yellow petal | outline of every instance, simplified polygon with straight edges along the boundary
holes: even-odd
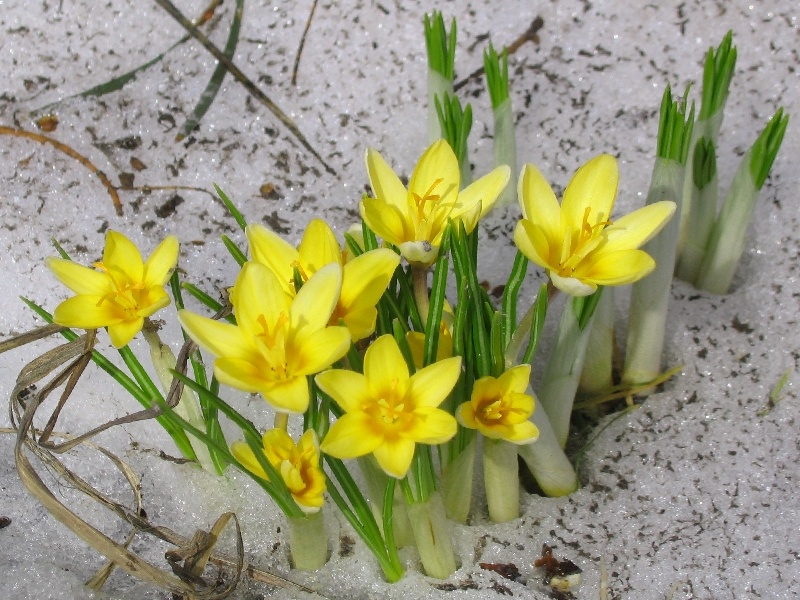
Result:
[[[137,282],[143,282],[144,266],[140,252],[133,243],[127,237],[120,233],[109,229],[106,235],[106,242],[102,262],[106,269],[125,274],[130,281]]]
[[[297,250],[275,233],[260,224],[255,223],[247,225],[246,234],[249,242],[252,259],[270,268],[277,276],[284,289],[290,293],[294,293],[292,264],[298,260],[299,254]]]
[[[348,262],[343,269],[342,287],[339,304],[349,310],[367,307],[374,307],[385,291],[400,261],[400,257],[393,251],[388,249],[377,249],[365,253]]]
[[[407,238],[404,213],[394,205],[389,204],[382,200],[370,198],[364,198],[360,204],[360,215],[370,228],[382,239],[394,245],[400,245]]]
[[[245,469],[265,480],[269,480],[264,470],[256,458],[252,450],[248,444],[242,441],[238,441],[231,444],[231,452],[234,456],[242,465]]]
[[[432,364],[416,372],[411,378],[409,384],[409,396],[413,398],[415,407],[437,407],[449,395],[456,383],[460,374],[461,364],[461,357],[452,357]]]
[[[169,305],[171,300],[164,288],[159,286],[146,288],[141,295],[136,314],[141,317],[149,317],[159,310]]]
[[[266,431],[262,436],[262,444],[265,450],[265,454],[274,466],[283,460],[291,460],[293,456],[296,446],[292,439],[285,430],[278,428],[274,428]]]
[[[270,268],[259,262],[249,261],[242,267],[231,294],[231,299],[238,324],[245,336],[253,336],[263,333],[263,324],[259,321],[264,320],[270,329],[274,328],[279,320],[288,316],[291,298],[279,281],[278,277]]]
[[[393,388],[400,382],[404,385],[409,378],[409,372],[404,358],[394,338],[388,334],[380,337],[374,341],[366,351],[364,363],[364,375],[369,383],[370,389],[380,391]]]
[[[292,344],[301,345],[307,337],[316,331],[326,326],[339,298],[342,279],[342,267],[337,263],[326,265],[307,280],[292,302],[289,311],[289,325],[292,332]]]
[[[598,285],[610,286],[619,285],[624,285],[635,282],[649,274],[655,268],[655,262],[646,252],[639,250],[623,250],[602,255],[592,262],[588,269],[582,277]]]
[[[144,319],[140,317],[136,319],[123,321],[108,326],[108,331],[111,342],[114,347],[118,349],[127,345],[142,328],[144,324]]]
[[[420,420],[412,431],[399,431],[401,437],[414,440],[420,443],[431,444],[439,444],[447,442],[455,436],[457,429],[457,421],[452,415],[443,410],[436,408],[425,408],[414,411],[414,416]]]
[[[590,208],[588,223],[592,226],[609,219],[616,195],[618,182],[618,172],[616,160],[611,155],[601,154],[580,167],[566,188],[561,206],[563,227],[570,224],[574,227],[580,227],[585,215],[586,208]]]
[[[383,444],[374,449],[374,455],[378,463],[386,474],[401,480],[407,473],[412,461],[415,449],[415,445],[413,441],[401,438],[393,440],[384,440]]]
[[[459,192],[457,202],[450,214],[451,218],[456,218],[467,212],[476,205],[480,206],[480,218],[484,217],[491,209],[506,186],[510,178],[511,170],[507,165],[501,165],[468,186],[463,190]]]
[[[354,343],[370,336],[375,332],[377,316],[377,310],[374,306],[366,307],[366,308],[351,310],[337,318],[335,311],[331,319],[331,323],[340,318],[344,323],[350,334],[352,342]]]
[[[146,287],[160,287],[166,284],[172,271],[177,263],[179,252],[179,240],[174,236],[170,235],[159,244],[144,264],[143,282]]]
[[[510,435],[504,438],[505,440],[517,445],[521,445],[535,442],[539,436],[539,429],[531,422],[527,420],[514,426]]]
[[[519,250],[532,262],[545,269],[554,268],[559,265],[551,263],[550,256],[550,252],[551,248],[548,240],[540,227],[528,220],[523,219],[517,222],[514,233],[514,241]]]
[[[320,219],[313,219],[306,229],[298,250],[300,262],[306,276],[310,276],[324,266],[333,263],[341,263],[341,250],[335,235],[328,224]]]
[[[366,378],[358,373],[343,369],[335,369],[320,373],[315,377],[315,381],[322,391],[333,399],[344,411],[349,413],[360,410],[363,405],[369,401],[370,396]]]
[[[53,321],[61,325],[85,329],[93,329],[107,326],[113,323],[118,323],[125,319],[126,315],[114,304],[94,296],[80,295],[68,299],[58,305],[53,314]]]
[[[409,183],[408,192],[421,198],[432,195],[438,196],[437,205],[448,207],[455,205],[458,196],[460,181],[460,171],[457,158],[447,141],[440,139],[433,143],[421,156],[415,168]]]
[[[548,239],[555,240],[563,237],[561,226],[561,208],[552,189],[538,168],[533,164],[528,163],[523,167],[518,184],[518,190],[519,200],[524,219],[534,222],[542,229]]]
[[[305,376],[299,376],[275,382],[260,391],[265,400],[277,411],[293,414],[302,414],[307,410],[309,402],[309,393],[308,382]]]
[[[314,332],[304,339],[302,344],[297,347],[290,344],[287,348],[287,361],[293,373],[298,374],[311,375],[319,372],[329,367],[344,356],[350,348],[351,338],[349,331],[346,327],[333,326],[324,328]]]
[[[638,248],[654,237],[669,221],[676,209],[676,203],[669,201],[661,201],[643,207],[617,220],[602,232],[608,241],[603,247],[603,252],[608,253],[619,250]]]
[[[114,290],[111,281],[105,274],[78,264],[70,260],[48,256],[45,260],[46,266],[51,270],[61,283],[77,294],[101,297]]]
[[[472,402],[468,401],[459,405],[456,410],[456,420],[463,426],[472,429],[478,429],[479,425],[475,415],[475,411]]]
[[[361,411],[350,414],[346,414],[335,421],[320,444],[320,448],[322,452],[341,459],[348,459],[363,456],[374,451],[384,442],[383,437],[376,429],[370,417]]]
[[[515,366],[507,370],[500,376],[499,381],[501,388],[507,392],[511,392],[524,393],[527,389],[530,380],[531,368],[529,364]]]
[[[595,292],[597,288],[597,284],[588,280],[588,277],[563,277],[552,271],[547,271],[551,281],[556,288],[571,296],[578,297],[582,297],[587,296]]]
[[[438,253],[438,246],[434,246],[427,241],[418,241],[414,242],[405,242],[397,245],[402,255],[412,266],[422,268],[431,266],[436,260]]]
[[[396,174],[379,153],[373,149],[369,148],[365,155],[367,170],[371,185],[377,199],[392,206],[401,211],[405,211],[407,196],[408,192]]]
[[[180,310],[177,315],[182,326],[194,341],[217,357],[238,358],[252,362],[252,358],[255,354],[255,347],[242,333],[241,329],[235,325],[201,316],[186,310]]]
[[[251,393],[259,393],[273,383],[266,379],[264,371],[254,356],[252,361],[240,358],[221,357],[214,362],[214,372],[220,383],[239,390]]]

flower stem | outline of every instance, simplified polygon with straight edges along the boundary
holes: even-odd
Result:
[[[327,562],[329,554],[327,536],[325,530],[323,511],[319,511],[299,517],[289,518],[289,540],[292,566],[297,569],[307,571],[315,570],[321,567]]]
[[[441,579],[445,579],[455,572],[457,566],[442,499],[438,493],[434,493],[425,501],[408,504],[408,512],[416,544],[425,573],[430,576]]]
[[[428,319],[430,303],[428,292],[427,278],[428,272],[427,268],[413,267],[412,272],[413,290],[414,298],[422,323],[427,323]]]
[[[579,384],[579,389],[582,393],[595,394],[607,391],[613,386],[614,330],[614,287],[606,287],[597,305],[587,347],[591,349],[586,355],[580,377]]]
[[[442,470],[441,483],[442,495],[447,516],[451,519],[462,524],[466,523],[470,511],[473,492],[473,486],[475,457],[477,445],[477,436],[473,435],[471,440],[464,449],[459,452]]]
[[[513,520],[519,517],[520,503],[517,452],[517,446],[506,441],[484,438],[482,450],[485,490],[487,499],[489,517],[494,522],[505,522]]]

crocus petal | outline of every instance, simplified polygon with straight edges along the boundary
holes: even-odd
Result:
[[[348,459],[363,456],[376,450],[384,441],[382,434],[377,431],[371,418],[363,412],[347,413],[335,421],[320,444],[320,448],[322,452],[341,459]]]
[[[249,244],[252,259],[270,268],[277,276],[282,285],[287,292],[294,293],[292,264],[298,260],[299,253],[296,249],[271,230],[257,223],[248,224],[245,231]]]
[[[415,407],[437,407],[448,395],[452,390],[460,375],[461,363],[461,357],[452,357],[432,364],[416,372],[411,378],[409,384],[409,396],[413,397]]]
[[[101,297],[113,290],[111,282],[105,274],[78,264],[70,260],[48,256],[45,260],[46,266],[51,270],[61,283],[77,294]]]
[[[305,271],[305,275],[309,277],[324,266],[334,262],[341,263],[341,250],[335,235],[328,224],[320,219],[313,219],[306,228],[301,242],[298,248],[300,263]]]
[[[402,255],[412,266],[419,267],[427,267],[433,264],[437,258],[438,252],[438,248],[427,241],[417,241],[415,242],[406,242],[400,243],[398,247]]]
[[[223,384],[248,393],[256,393],[260,392],[273,383],[266,379],[263,371],[259,366],[254,356],[252,360],[237,358],[222,357],[217,359],[214,363],[214,372],[218,380]]]
[[[106,235],[106,240],[103,257],[103,265],[109,270],[121,272],[125,274],[131,281],[142,281],[144,272],[144,264],[140,252],[133,243],[127,237],[120,233],[109,229]]]
[[[337,263],[326,265],[309,278],[297,294],[291,305],[289,312],[289,324],[292,331],[294,342],[301,344],[312,333],[326,326],[339,298],[342,279],[342,267]]]
[[[263,332],[263,325],[260,321],[265,320],[268,327],[272,328],[280,318],[282,313],[288,315],[291,298],[277,276],[270,268],[259,262],[249,260],[242,268],[238,276],[231,294],[231,299],[238,324],[245,336],[255,336]]]
[[[380,337],[372,343],[366,351],[364,363],[364,375],[368,381],[371,389],[376,390],[383,390],[393,388],[398,382],[406,382],[409,378],[409,372],[403,356],[393,337],[387,334]]]
[[[608,253],[620,250],[638,248],[654,237],[666,224],[673,215],[676,209],[676,203],[669,201],[661,201],[640,208],[620,218],[604,230],[603,234],[608,240],[603,247],[603,252]]]
[[[385,291],[400,261],[400,257],[390,249],[377,249],[365,253],[344,264],[342,286],[339,304],[349,310],[367,307],[374,307]]]
[[[252,473],[263,479],[268,480],[268,478],[264,470],[256,458],[252,450],[248,444],[242,441],[235,441],[231,446],[231,452],[234,456],[242,465],[246,469]]]
[[[323,392],[329,396],[347,413],[357,411],[369,401],[370,396],[366,378],[358,373],[343,369],[337,369],[320,373],[314,378],[317,384]]]
[[[384,240],[395,245],[399,245],[404,241],[406,233],[403,212],[405,208],[401,210],[396,207],[381,200],[370,198],[364,198],[360,204],[360,214],[362,218],[375,233]]]
[[[480,425],[476,418],[474,407],[471,402],[467,401],[460,404],[455,411],[455,415],[458,422],[463,426],[472,429],[478,429],[479,425]]]
[[[582,280],[574,277],[562,277],[551,271],[547,272],[554,286],[558,289],[571,296],[580,297],[587,296],[595,292],[597,288],[597,284],[586,280]]]
[[[539,438],[539,429],[531,422],[527,420],[514,426],[510,435],[502,439],[517,445],[522,445],[534,442]]]
[[[53,321],[64,326],[85,329],[93,329],[107,326],[111,324],[120,322],[127,317],[115,304],[102,300],[96,296],[80,295],[67,299],[58,305],[53,314]]]
[[[458,194],[458,199],[450,214],[453,219],[468,211],[475,205],[481,205],[480,218],[486,215],[491,209],[506,186],[510,178],[511,170],[507,165],[501,165],[468,186]]]
[[[309,393],[308,382],[305,376],[299,376],[275,382],[260,391],[265,400],[277,411],[293,414],[302,414],[307,410],[309,402]]]
[[[182,326],[194,341],[217,357],[240,358],[244,360],[251,360],[255,352],[254,346],[243,334],[241,329],[235,325],[201,316],[186,310],[180,310],[177,316]]]
[[[452,415],[443,410],[436,408],[425,408],[414,411],[414,416],[421,421],[409,435],[402,431],[398,432],[401,437],[406,437],[420,443],[431,444],[439,444],[447,442],[455,436],[457,429],[457,421]]]
[[[544,231],[547,238],[555,240],[563,237],[561,226],[561,208],[552,189],[538,168],[533,164],[528,163],[523,167],[518,184],[518,190],[519,200],[524,219],[534,222]]]
[[[415,443],[410,440],[400,438],[393,440],[384,440],[383,444],[377,447],[373,450],[375,458],[385,473],[398,479],[402,479],[407,473],[412,461],[415,449]]]
[[[371,185],[377,199],[388,204],[393,206],[399,210],[404,212],[406,206],[407,190],[393,170],[376,150],[368,148],[365,155],[367,170]]]
[[[144,319],[140,317],[135,319],[122,321],[108,326],[108,331],[111,342],[114,347],[118,349],[127,345],[142,328],[144,324]]]
[[[596,284],[605,286],[630,284],[648,275],[655,267],[655,262],[645,251],[635,250],[623,250],[610,253],[604,253],[590,264],[590,268],[581,276]]]
[[[616,160],[611,155],[601,154],[580,167],[576,172],[565,190],[561,207],[563,225],[572,224],[582,224],[587,207],[589,208],[588,223],[593,226],[609,219],[616,195],[618,182],[618,172]]]
[[[297,374],[312,375],[327,368],[346,354],[351,344],[351,335],[346,327],[333,326],[324,328],[310,334],[298,348],[291,345],[287,348],[287,359],[293,372]]]
[[[525,392],[530,381],[531,365],[526,364],[522,365],[518,365],[504,372],[499,378],[499,382],[502,389],[506,392]]]
[[[459,191],[460,175],[458,160],[448,142],[441,138],[429,146],[420,158],[409,182],[408,192],[421,198],[431,194],[438,196],[437,205],[448,207],[455,205]]]
[[[353,342],[359,341],[368,337],[374,333],[376,326],[377,314],[377,310],[373,305],[365,308],[350,310],[340,317],[349,332]],[[335,312],[332,320],[335,318]]]
[[[153,287],[161,287],[165,285],[169,278],[171,272],[177,264],[179,249],[179,240],[174,236],[170,235],[159,244],[144,264],[143,282],[146,288]]]
[[[514,241],[518,249],[532,262],[545,269],[553,268],[559,265],[551,263],[550,256],[551,245],[549,241],[540,227],[529,220],[521,219],[515,227],[514,236]]]
[[[170,297],[166,292],[163,287],[151,287],[144,289],[140,298],[139,307],[135,314],[140,317],[149,317],[159,310],[169,305],[171,301]]]

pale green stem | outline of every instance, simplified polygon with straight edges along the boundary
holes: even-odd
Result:
[[[439,493],[435,491],[426,501],[409,504],[407,508],[416,544],[425,573],[429,576],[441,579],[445,579],[457,570],[457,566],[442,499]]]
[[[739,261],[745,247],[747,230],[755,205],[759,191],[754,182],[750,167],[752,151],[748,151],[743,157],[711,233],[705,258],[700,269],[696,286],[701,289],[717,294],[727,294]]]
[[[504,440],[489,439],[484,437],[482,449],[485,491],[487,499],[489,517],[494,522],[505,522],[513,520],[519,517],[520,507],[520,500],[517,452],[517,446]]]
[[[423,324],[427,323],[428,319],[430,303],[427,280],[428,274],[428,269],[413,267],[412,272],[413,288],[414,298]]]
[[[142,332],[149,346],[152,363],[165,394],[169,393],[173,380],[172,370],[176,368],[176,358],[170,347],[162,342],[157,332],[153,329],[145,327]],[[174,407],[174,411],[198,430],[205,432],[206,427],[201,408],[196,395],[188,387],[184,387],[178,404]],[[201,467],[209,473],[217,473],[208,448],[204,443],[190,437],[189,441]]]
[[[389,476],[379,466],[372,453],[358,459],[358,462],[367,484],[367,489],[371,508],[377,522],[382,530],[384,496]],[[395,486],[392,514],[392,525],[394,536],[394,541],[397,548],[403,548],[414,544],[412,532],[405,503],[399,486]]]
[[[505,368],[507,370],[520,363],[518,361],[520,351],[523,345],[527,340],[535,313],[536,304],[534,302],[526,312],[520,321],[513,333],[510,341],[505,351]]]
[[[592,326],[594,314],[581,330],[575,312],[572,297],[568,297],[557,329],[555,345],[552,349],[545,367],[538,398],[549,419],[556,437],[562,448],[565,446],[569,432],[570,419]]]
[[[588,346],[591,350],[586,353],[579,381],[579,390],[583,393],[594,395],[609,390],[613,385],[614,329],[614,287],[605,287],[597,305],[588,342]]]
[[[441,488],[447,517],[462,524],[466,523],[470,511],[473,492],[473,486],[475,457],[477,445],[477,436],[475,435],[467,446],[442,469]]]
[[[654,271],[633,285],[632,291],[625,360],[622,380],[625,384],[634,385],[654,380],[660,372],[669,301],[675,264],[680,221],[674,216],[656,236],[642,248],[655,260],[656,266]],[[681,193],[684,175],[684,166],[676,160],[656,158],[647,199],[648,205],[661,200],[677,200],[678,204],[675,215],[680,214]]]
[[[329,558],[328,541],[324,523],[323,510],[314,513],[288,519],[291,560],[293,568],[306,571],[311,571],[323,567]]]
[[[506,206],[516,201],[517,193],[517,155],[512,105],[510,98],[506,98],[493,112],[494,120],[494,134],[493,149],[495,166],[508,165],[511,170],[511,176],[505,190],[497,201],[495,208]]]
[[[276,412],[274,419],[274,429],[282,429],[283,431],[287,431],[288,425],[288,417],[289,417],[288,413],[280,412]]]
[[[539,438],[534,443],[517,446],[516,451],[524,461],[542,491],[549,497],[559,497],[569,495],[578,488],[578,476],[557,439],[547,415],[537,401],[537,405],[532,415],[531,420],[537,427],[539,431]],[[532,394],[530,387],[527,393]]]

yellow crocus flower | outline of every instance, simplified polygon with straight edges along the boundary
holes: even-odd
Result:
[[[144,263],[137,247],[123,234],[110,230],[106,233],[106,241],[102,261],[95,263],[93,269],[79,265],[73,261],[54,257],[46,258],[46,264],[59,280],[77,295],[59,304],[53,314],[54,321],[63,326],[90,329],[107,327],[111,342],[115,348],[123,348],[143,328],[144,318],[169,305],[170,299],[164,288],[177,262],[180,244],[175,236],[165,238]]]
[[[354,342],[366,338],[374,332],[377,316],[376,305],[385,291],[400,260],[396,253],[388,249],[376,249],[347,260],[330,226],[320,219],[313,219],[309,224],[297,249],[270,230],[258,224],[249,224],[246,231],[253,259],[268,266],[278,277],[287,292],[294,295],[294,267],[298,269],[302,278],[306,280],[324,266],[333,263],[342,265],[342,281],[341,292],[329,322],[333,326],[342,320],[350,332]]]
[[[298,505],[304,513],[313,513],[318,511],[324,503],[323,495],[326,489],[325,475],[319,465],[319,447],[315,431],[308,429],[296,444],[284,429],[277,428],[266,431],[262,437],[263,452],[265,457],[278,472]],[[265,480],[269,479],[249,445],[241,441],[232,443],[231,450],[236,458],[246,469]]]
[[[648,275],[654,268],[655,262],[648,254],[638,248],[659,232],[675,211],[675,202],[663,201],[650,204],[614,221],[610,217],[617,191],[618,173],[616,160],[606,153],[589,161],[576,172],[565,191],[561,205],[540,171],[532,164],[525,165],[519,180],[519,198],[523,216],[516,226],[514,237],[517,247],[528,259],[545,269],[555,287],[573,296],[585,296],[594,292],[598,286],[614,286],[632,283]]]
[[[276,275],[267,267],[253,260],[244,265],[230,294],[237,325],[224,323],[183,310],[179,312],[180,322],[191,338],[216,356],[214,371],[220,382],[243,391],[260,393],[278,412],[302,414],[308,408],[309,392],[306,377],[327,368],[345,355],[350,345],[350,334],[345,327],[327,326],[341,289],[341,269],[337,263],[325,266],[314,274],[294,297],[287,293]]]
[[[388,475],[400,479],[405,476],[411,464],[416,443],[439,444],[449,440],[456,434],[457,424],[453,416],[438,407],[453,389],[460,374],[461,357],[446,359],[419,370],[411,376],[395,339],[389,335],[383,335],[370,345],[365,354],[364,375],[348,370],[335,369],[318,374],[315,379],[320,389],[334,399],[346,413],[334,422],[321,444],[321,451],[343,460],[373,453],[380,466]]]
[[[505,187],[510,177],[510,168],[505,165],[500,166],[459,192],[460,174],[458,160],[446,140],[437,140],[422,154],[414,170],[407,189],[396,174],[376,150],[368,149],[366,153],[367,169],[375,197],[362,200],[360,210],[362,218],[377,235],[397,247],[413,267],[429,267],[436,259],[444,230],[449,219],[463,221],[467,232],[471,232],[481,217],[488,213]]]
[[[529,419],[535,407],[533,396],[525,393],[529,382],[531,369],[530,365],[519,365],[506,371],[498,378],[488,376],[478,379],[474,385],[470,401],[462,403],[456,411],[457,420],[467,428],[476,429],[487,438],[500,439],[519,445],[531,443],[539,437],[539,430]]]

